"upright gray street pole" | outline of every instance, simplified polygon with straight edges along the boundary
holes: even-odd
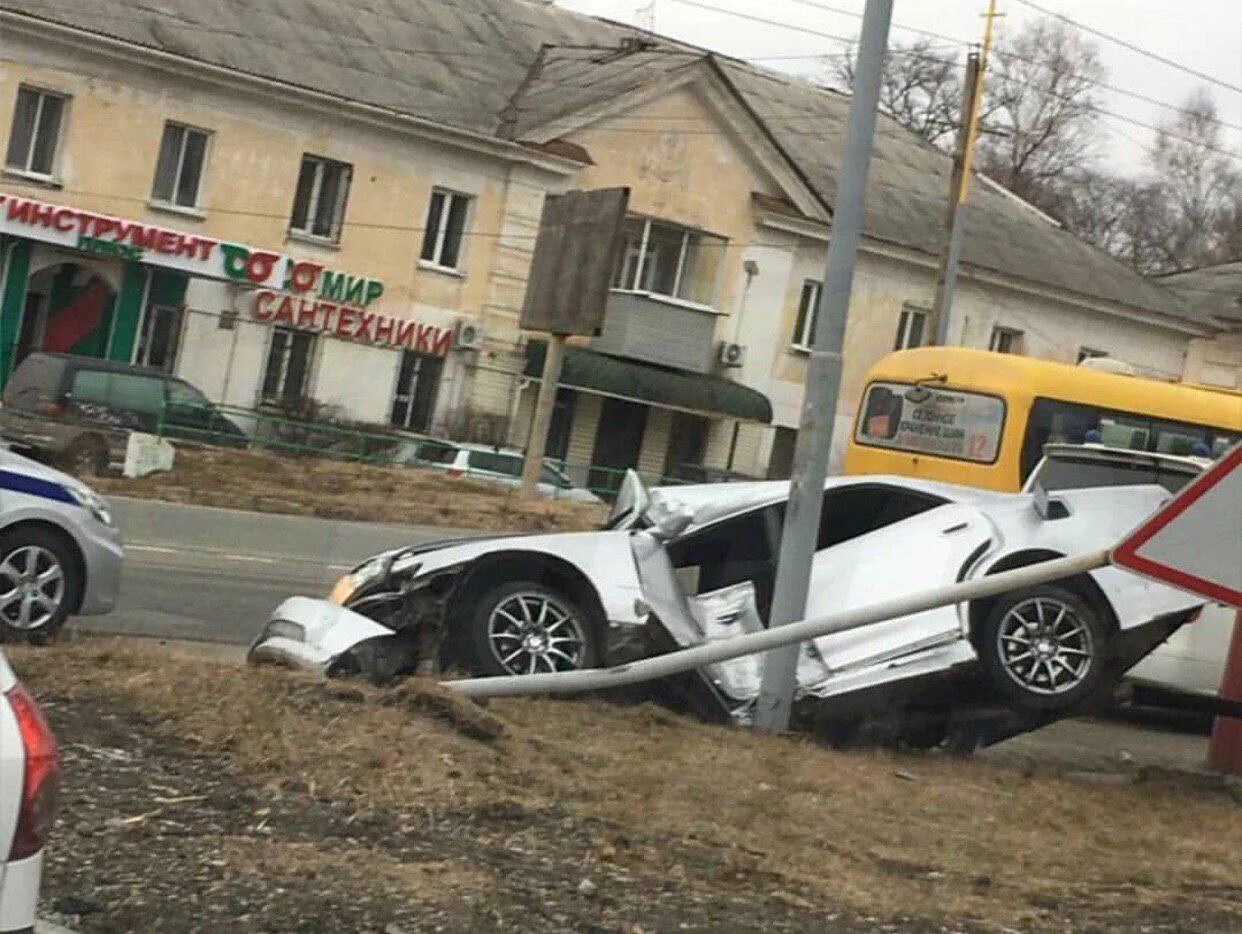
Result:
[[[804,618],[813,558],[816,548],[842,368],[842,349],[852,287],[855,259],[863,228],[864,194],[872,150],[883,64],[891,18],[892,0],[868,0],[861,29],[855,84],[850,106],[847,138],[835,205],[824,283],[818,305],[816,325],[795,452],[790,495],[780,548],[770,626],[790,624]],[[772,733],[788,729],[800,646],[793,645],[767,652],[756,718],[757,726]]]

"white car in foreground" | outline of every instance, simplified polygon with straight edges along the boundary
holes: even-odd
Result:
[[[611,665],[764,627],[770,605],[789,483],[766,482],[646,489],[631,473],[609,524],[601,531],[484,539],[423,545],[377,555],[341,580],[328,601],[293,598],[278,608],[251,648],[251,659],[321,667],[328,673],[360,671],[378,680],[460,664],[479,675],[524,674]],[[798,711],[837,737],[878,716],[903,731],[912,722],[919,742],[933,744],[955,710],[991,705],[1019,713],[1030,724],[1110,700],[1125,670],[1196,613],[1200,600],[1112,567],[968,605],[944,607],[805,642],[798,667]],[[1044,561],[1109,547],[1169,497],[1159,486],[1069,491],[1052,500],[890,477],[852,477],[827,480],[819,549],[814,560],[807,615],[820,616]],[[750,656],[712,666],[672,685],[698,708],[746,722],[757,698],[763,657]]]
[[[41,710],[19,682],[0,651],[0,934],[33,931],[42,868],[43,848],[55,818],[60,780],[56,742]]]
[[[1033,471],[1026,487],[1033,490],[1036,485],[1053,492],[1069,488],[1108,487],[1138,483],[1154,483],[1175,494],[1212,464],[1210,459],[1132,450],[1098,445],[1049,444],[1045,449],[1045,456]],[[1217,696],[1223,678],[1228,649],[1237,614],[1234,609],[1217,604],[1208,604],[1193,625],[1180,628],[1136,665],[1127,676],[1146,696],[1159,692],[1208,698]],[[1232,544],[1242,565],[1242,530]]]

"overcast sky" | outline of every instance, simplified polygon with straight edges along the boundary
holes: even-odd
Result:
[[[812,8],[816,3],[861,13],[866,0],[698,0],[694,2],[790,24],[790,29],[758,23],[691,5],[683,0],[654,0],[655,31],[782,70],[823,75],[823,66],[812,59],[771,59],[776,56],[840,53],[842,43],[798,31],[806,29],[846,37],[858,34],[859,18]],[[1039,5],[1238,87],[1242,87],[1242,0],[1038,0]],[[1217,102],[1222,120],[1242,126],[1242,93],[1228,90],[1106,41],[1095,38],[1111,84],[1177,106],[1197,87],[1206,86]],[[926,29],[967,42],[980,41],[986,0],[895,0],[891,41],[910,42],[919,34],[898,27]],[[1111,140],[1111,160],[1119,167],[1133,172],[1142,168],[1143,148],[1152,144],[1152,130],[1107,117],[1101,121]],[[652,0],[555,0],[561,6],[631,24],[640,23],[641,11]],[[1103,90],[1101,106],[1146,125],[1173,114],[1172,110]],[[1002,34],[1039,15],[1016,0],[1000,0],[998,29]],[[1227,130],[1226,142],[1242,155],[1242,131]]]

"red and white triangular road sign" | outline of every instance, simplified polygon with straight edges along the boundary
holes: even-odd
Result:
[[[1238,444],[1112,549],[1111,559],[1113,564],[1196,594],[1210,600],[1242,608],[1242,444]]]

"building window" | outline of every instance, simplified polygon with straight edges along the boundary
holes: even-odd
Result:
[[[47,177],[53,177],[67,97],[21,85],[18,92],[6,157],[6,166],[14,171]]]
[[[261,401],[269,403],[292,402],[305,398],[309,375],[317,336],[308,332],[277,326],[273,330],[262,382]]]
[[[992,331],[988,350],[1001,353],[1020,354],[1022,350],[1023,331],[1001,327],[994,327]]]
[[[905,304],[901,313],[894,345],[894,350],[900,350],[922,346],[926,317],[926,311]]]
[[[814,280],[804,280],[791,344],[796,348],[809,351],[813,345],[818,317],[821,283]]]
[[[406,349],[402,353],[391,417],[391,424],[406,429],[416,431],[425,431],[430,427],[444,364],[443,357],[419,353]]]
[[[613,287],[620,290],[642,292],[672,297],[705,306],[714,304],[717,283],[727,244],[725,239],[702,232],[641,218],[628,218],[625,225],[623,245]]]
[[[174,371],[182,324],[182,309],[173,305],[154,304],[149,306],[139,335],[135,364],[153,367],[170,374]]]
[[[305,154],[301,165],[290,223],[291,231],[335,242],[339,240],[352,172],[351,165]]]
[[[462,258],[462,245],[471,198],[467,195],[435,188],[431,194],[424,232],[421,260],[434,266],[449,269],[459,269]]]
[[[208,132],[168,122],[165,126],[156,167],[152,195],[154,201],[177,206],[193,208],[197,206],[205,162]]]
[[[1087,347],[1080,347],[1077,356],[1077,363],[1081,364],[1085,361],[1090,359],[1105,358],[1109,356],[1108,352]]]

